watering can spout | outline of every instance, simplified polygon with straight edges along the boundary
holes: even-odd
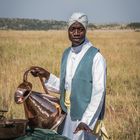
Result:
[[[15,98],[14,98],[16,103],[19,104],[24,102],[30,94],[32,89],[32,84],[30,82],[24,81],[22,82],[24,83],[22,83],[18,86],[16,91],[15,94]]]

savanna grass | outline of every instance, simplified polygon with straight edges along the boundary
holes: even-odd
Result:
[[[106,59],[107,65],[107,88],[106,105],[106,109],[105,122],[107,130],[112,140],[139,140],[140,138],[140,84],[140,32],[128,31],[100,31],[88,31],[88,37],[95,46],[100,49],[100,51]],[[6,115],[7,118],[24,118],[24,111],[22,105],[18,105],[14,103],[14,93],[18,85],[22,82],[22,78],[23,74],[29,67],[33,65],[40,66],[48,70],[58,76],[60,71],[60,64],[62,53],[66,47],[70,46],[66,31],[4,31],[0,30],[0,63],[1,67],[0,72],[0,109],[8,109],[8,113]],[[37,91],[43,92],[39,79],[31,77],[30,75],[29,79],[33,84],[33,89]]]

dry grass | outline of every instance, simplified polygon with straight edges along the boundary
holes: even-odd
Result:
[[[105,123],[109,134],[112,140],[136,140],[140,139],[140,85],[140,33],[131,31],[88,31],[88,37],[91,41],[96,47],[100,48],[101,53],[103,54],[107,61],[108,70],[107,75],[107,89],[106,112]],[[26,69],[33,65],[41,66],[47,69],[51,72],[59,76],[60,64],[61,56],[64,49],[70,45],[67,35],[66,31],[0,31],[0,63],[1,67],[0,72],[0,109],[8,108],[7,118],[24,118],[24,113],[22,105],[16,105],[13,98],[15,90],[19,83],[21,83],[23,74]],[[30,81],[34,82],[34,90],[42,91],[41,85],[37,79],[30,77]]]

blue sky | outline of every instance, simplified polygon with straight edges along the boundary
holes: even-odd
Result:
[[[89,19],[90,24],[91,23],[125,23],[136,22],[140,22],[140,0],[0,0],[0,17],[19,18],[31,18],[44,20],[47,19],[62,20],[67,21],[70,16],[73,12],[83,12],[87,14]]]

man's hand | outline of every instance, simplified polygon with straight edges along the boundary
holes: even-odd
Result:
[[[82,122],[80,123],[79,124],[75,130],[74,133],[75,135],[78,131],[82,130],[88,133],[92,133],[92,131],[87,124],[86,124]]]
[[[46,70],[40,67],[36,67],[34,66],[32,67],[31,68],[31,74],[35,77],[40,77],[44,78],[49,79],[50,74],[51,73]]]

